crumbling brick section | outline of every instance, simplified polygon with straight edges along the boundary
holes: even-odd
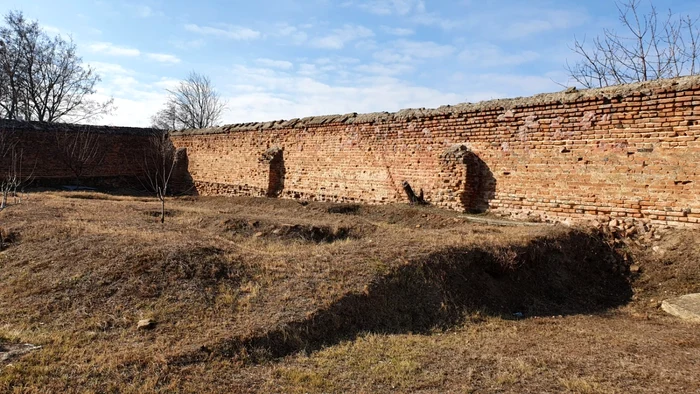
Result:
[[[281,195],[284,189],[284,181],[285,171],[283,150],[278,147],[274,147],[265,151],[260,159],[260,163],[264,166],[268,166],[268,178],[267,197],[277,197]]]
[[[273,122],[238,124],[203,130],[191,130],[172,135],[176,146],[188,148],[190,171],[200,194],[278,195],[282,197],[324,201],[376,203],[407,202],[401,186],[405,180],[416,190],[423,189],[428,203],[462,211],[479,212],[487,211],[508,217],[548,221],[588,221],[624,223],[627,219],[645,224],[700,227],[700,77],[688,77],[600,89],[554,93],[525,98],[385,113],[335,115]],[[275,146],[283,151],[283,188],[268,164],[259,163],[260,154]]]

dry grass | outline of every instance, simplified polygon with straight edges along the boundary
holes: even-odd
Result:
[[[170,201],[164,226],[153,215],[159,202],[147,198],[85,193],[35,193],[23,203],[0,212],[0,226],[14,235],[9,247],[0,253],[0,344],[28,342],[43,348],[0,364],[0,392],[435,392],[700,392],[696,370],[700,349],[700,331],[662,314],[652,304],[668,293],[700,290],[697,247],[685,246],[698,235],[692,232],[662,239],[653,254],[640,247],[630,251],[626,262],[597,235],[560,227],[501,228],[466,223],[455,213],[426,208],[346,206],[263,199],[185,198]],[[642,273],[629,283],[626,268],[632,261],[642,265]],[[136,322],[146,317],[156,321],[154,330],[136,330]],[[512,312],[524,312],[525,319],[513,318]]]

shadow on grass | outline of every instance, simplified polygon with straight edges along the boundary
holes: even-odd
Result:
[[[582,232],[572,232],[563,237],[538,239],[525,246],[488,250],[473,248],[443,250],[391,272],[372,284],[362,293],[352,293],[303,320],[290,323],[257,336],[231,339],[180,357],[171,362],[180,364],[202,361],[213,356],[236,358],[255,363],[264,362],[303,351],[309,352],[355,338],[364,332],[394,334],[428,332],[435,329],[445,329],[461,323],[470,312],[483,311],[490,315],[508,318],[550,315],[563,315],[601,312],[628,303],[632,294],[624,261],[600,236]]]

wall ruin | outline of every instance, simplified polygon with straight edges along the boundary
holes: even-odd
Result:
[[[405,202],[401,182],[408,181],[415,190],[423,189],[427,201],[438,206],[472,212],[489,211],[514,218],[559,221],[635,219],[650,223],[695,227],[700,221],[700,78],[690,77],[583,91],[572,90],[520,99],[501,100],[388,113],[337,115],[261,123],[247,123],[173,134],[174,144],[188,149],[189,169],[200,194],[270,196],[271,177],[283,176],[282,188],[273,192],[280,197],[325,201],[376,203]],[[282,151],[282,172],[263,158],[270,148]]]

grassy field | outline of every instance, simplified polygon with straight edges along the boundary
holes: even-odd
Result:
[[[700,248],[698,231],[668,233],[653,242],[618,241],[596,231],[559,226],[501,227],[471,223],[452,211],[396,205],[377,207],[245,198],[181,198],[168,201],[165,225],[159,222],[159,204],[155,199],[90,193],[43,192],[30,194],[23,202],[0,211],[0,223],[6,247],[0,253],[0,354],[11,355],[0,362],[0,393],[281,392],[315,393],[336,392],[563,392],[586,393],[647,392],[700,392],[700,327],[666,316],[657,308],[661,300],[674,295],[700,291]],[[137,329],[138,320],[152,319],[152,329]],[[19,351],[26,342],[41,348],[26,352]]]

